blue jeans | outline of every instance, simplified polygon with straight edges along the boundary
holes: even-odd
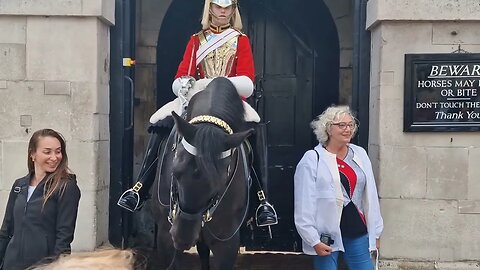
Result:
[[[347,265],[349,270],[373,270],[373,264],[370,255],[369,248],[368,235],[366,235],[356,238],[342,238],[345,251],[344,255],[344,259]],[[337,270],[339,250],[328,256],[314,256],[314,270]]]

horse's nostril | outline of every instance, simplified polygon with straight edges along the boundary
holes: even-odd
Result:
[[[190,244],[182,242],[177,242],[173,241],[173,242],[175,249],[183,251],[185,250],[189,250],[193,245],[194,244]]]

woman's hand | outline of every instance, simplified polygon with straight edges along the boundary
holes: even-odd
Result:
[[[325,245],[325,244],[320,242],[314,246],[315,252],[316,250],[317,255],[322,256],[326,256],[331,255],[332,249],[330,246]]]
[[[380,248],[380,240],[378,237],[376,240],[376,247],[378,251]]]

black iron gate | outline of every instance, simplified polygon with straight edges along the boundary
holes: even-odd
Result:
[[[129,236],[131,225],[131,220],[130,215],[117,206],[116,203],[123,190],[131,186],[132,181],[133,163],[133,114],[134,90],[134,69],[123,65],[123,59],[128,57],[133,59],[135,50],[135,0],[115,0],[115,26],[112,26],[110,30],[111,35],[110,40],[111,46],[110,75],[110,180],[109,223],[109,240],[112,245],[120,247],[124,246],[124,240]]]

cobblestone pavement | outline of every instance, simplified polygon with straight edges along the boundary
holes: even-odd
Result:
[[[237,259],[235,269],[238,270],[308,270],[313,269],[312,265],[311,258],[305,255],[289,254],[267,253],[258,253],[252,254],[249,253],[245,254],[240,254]],[[196,254],[190,254],[183,254],[182,265],[181,270],[201,270],[200,265],[200,260]],[[158,269],[155,265],[151,264],[148,269]]]
[[[275,270],[306,270],[313,269],[312,265],[311,258],[305,255],[287,254],[258,253],[256,254],[240,254],[237,259],[235,269],[240,270]],[[184,269],[200,270],[200,266],[195,266],[199,264],[199,259],[197,255],[190,254],[186,255],[188,264],[184,265]]]

